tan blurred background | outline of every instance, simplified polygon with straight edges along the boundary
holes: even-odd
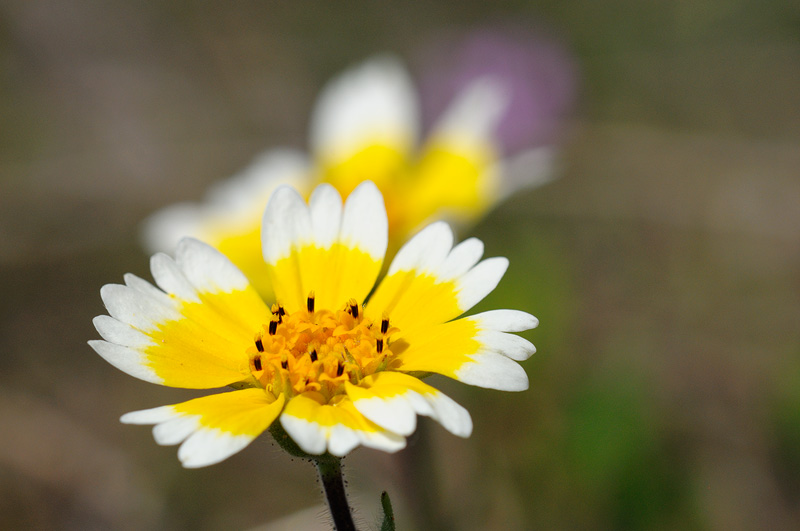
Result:
[[[471,411],[476,433],[463,441],[425,420],[409,448],[394,457],[361,448],[345,460],[354,504],[366,528],[377,520],[379,491],[391,492],[401,529],[790,529],[800,527],[800,9],[792,0],[606,1],[392,2],[108,2],[0,0],[0,527],[8,529],[244,529],[268,525],[304,509],[304,521],[326,526],[312,466],[283,456],[266,435],[223,464],[200,470],[182,470],[173,449],[157,447],[148,428],[120,425],[121,413],[180,401],[197,394],[150,385],[126,376],[95,355],[85,341],[97,337],[90,320],[104,311],[98,289],[130,272],[149,278],[148,257],[139,249],[139,221],[157,208],[179,200],[199,200],[210,183],[239,171],[260,151],[279,144],[306,148],[309,113],[322,83],[346,67],[377,52],[396,52],[418,80],[431,65],[432,50],[442,41],[502,21],[557,40],[575,60],[578,100],[563,122],[561,178],[542,188],[515,196],[469,232],[486,241],[488,255],[508,255],[512,265],[504,281],[480,308],[514,307],[540,317],[541,328],[526,334],[540,351],[526,363],[532,390],[516,394],[474,389],[442,380],[434,382]]]

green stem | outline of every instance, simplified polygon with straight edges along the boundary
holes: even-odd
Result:
[[[325,494],[333,520],[336,531],[356,531],[346,493],[343,478],[340,458],[328,455],[323,455],[314,459],[319,472]]]

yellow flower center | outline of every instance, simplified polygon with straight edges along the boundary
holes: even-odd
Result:
[[[309,295],[306,309],[289,314],[278,304],[272,306],[273,319],[255,335],[255,345],[247,350],[250,361],[250,370],[257,381],[269,392],[277,396],[284,393],[289,397],[303,393],[309,393],[322,404],[334,402],[345,392],[345,382],[356,384],[363,378],[386,368],[393,355],[389,345],[389,337],[397,329],[389,329],[389,318],[384,316],[379,324],[364,316],[363,307],[354,299],[350,299],[341,310],[315,309],[313,292]]]

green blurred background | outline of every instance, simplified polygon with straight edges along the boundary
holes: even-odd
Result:
[[[98,289],[129,271],[149,278],[148,259],[138,245],[139,222],[156,208],[180,200],[199,200],[210,183],[241,170],[260,151],[275,145],[307,146],[308,115],[320,88],[332,75],[376,52],[396,52],[416,76],[429,46],[442,35],[504,20],[559,36],[580,69],[579,100],[564,134],[560,180],[510,199],[469,232],[485,240],[488,255],[508,255],[512,265],[502,284],[481,306],[525,309],[541,318],[541,328],[525,334],[539,349],[525,364],[532,388],[518,395],[473,388],[440,379],[434,382],[472,412],[474,436],[461,441],[425,419],[408,449],[394,456],[360,448],[345,460],[353,501],[366,528],[377,519],[379,492],[386,488],[394,499],[401,529],[789,529],[800,528],[800,52],[800,4],[790,0],[417,2],[105,2],[0,0],[0,526],[6,529],[277,529],[327,526],[312,466],[281,454],[266,435],[220,466],[182,470],[173,449],[157,447],[148,428],[120,425],[117,417],[127,411],[178,402],[197,393],[163,388],[132,379],[104,362],[85,344],[97,336],[90,319],[104,312]],[[301,510],[296,524],[271,524]]]

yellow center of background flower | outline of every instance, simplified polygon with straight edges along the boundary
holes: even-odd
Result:
[[[273,317],[255,336],[254,346],[247,349],[252,374],[267,391],[275,395],[286,394],[288,398],[302,393],[322,404],[336,403],[345,394],[345,382],[356,384],[365,377],[385,369],[392,357],[387,338],[394,330],[389,330],[389,320],[385,316],[379,324],[364,316],[363,307],[352,298],[341,310],[315,309],[313,294],[308,297],[307,309],[288,314],[278,303],[272,307]]]

